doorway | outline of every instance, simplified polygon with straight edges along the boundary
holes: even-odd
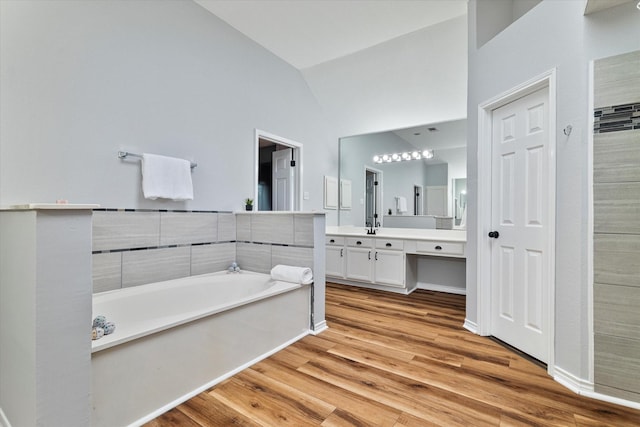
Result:
[[[553,374],[554,325],[555,229],[555,102],[555,71],[553,70],[480,106],[478,150],[479,154],[478,169],[478,333],[495,337],[547,364],[549,373]]]
[[[418,216],[423,214],[423,195],[422,186],[420,185],[414,185],[414,215]]]
[[[367,167],[365,167],[365,227],[376,227],[381,225],[382,193],[382,171]]]
[[[256,129],[256,163],[255,167],[256,185],[254,198],[258,211],[298,211],[302,209],[301,187],[302,165],[302,144],[260,131]]]

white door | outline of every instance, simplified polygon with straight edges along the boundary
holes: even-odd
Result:
[[[293,169],[290,164],[292,157],[292,148],[282,149],[272,152],[272,210],[277,211],[293,211]]]
[[[549,186],[549,113],[548,90],[544,88],[492,111],[492,190],[491,265],[491,335],[546,363],[548,359],[550,338],[548,295],[552,278],[549,271],[549,215],[546,201],[549,191],[554,192]]]
[[[447,194],[448,190],[447,186],[426,186],[425,191],[426,215],[445,216],[447,215]]]

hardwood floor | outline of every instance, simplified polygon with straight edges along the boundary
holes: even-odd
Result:
[[[147,424],[151,427],[183,426],[192,427],[241,425],[248,426],[379,426],[402,427],[427,426],[640,426],[640,412],[576,395],[551,379],[543,368],[517,355],[490,339],[472,334],[462,328],[465,306],[464,297],[420,290],[406,296],[327,283],[326,313],[329,329],[317,336],[309,336],[193,398]]]

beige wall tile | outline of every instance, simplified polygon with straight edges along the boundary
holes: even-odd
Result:
[[[640,393],[640,359],[638,356],[640,353],[640,341],[605,335],[595,334],[594,347],[595,358],[594,381],[596,384],[613,387],[635,393]]]
[[[249,215],[239,214],[241,215],[236,215],[236,241],[251,241],[251,216]]]
[[[303,267],[308,267],[313,269],[313,248],[304,248],[285,246],[279,246],[275,245],[272,246],[271,267],[279,264]]]
[[[293,214],[259,214],[255,215],[251,215],[251,236],[253,242],[288,244],[294,244],[294,233]]]
[[[92,250],[97,251],[158,246],[160,241],[159,235],[160,227],[160,212],[137,212],[115,211],[95,211],[93,214],[93,222],[92,226],[93,238],[93,243]]]
[[[176,248],[166,248],[149,250],[131,251],[122,252],[123,259],[122,276],[122,286],[127,287],[190,276],[190,247],[178,247]]]
[[[265,244],[258,244],[238,242],[236,248],[236,259],[241,269],[246,270],[263,273],[270,273],[271,267],[271,245]]]
[[[596,108],[638,102],[640,99],[640,50],[615,56],[594,61],[594,104]]]
[[[594,137],[594,156],[593,175],[594,183],[629,182],[640,182],[640,130],[634,130],[595,134]]]
[[[218,213],[218,241],[236,241],[236,215],[232,213]]]
[[[640,183],[605,183],[601,184],[594,184],[594,229],[596,233],[633,233],[640,234],[640,202]]]
[[[311,215],[294,215],[294,244],[304,246],[313,246],[314,240],[314,217]]]
[[[595,283],[594,288],[594,323],[595,333],[615,336],[638,340],[640,341],[640,309],[640,287],[634,287],[618,285],[608,285]]]
[[[122,252],[115,252],[113,253],[98,253],[92,255],[92,265],[93,291],[94,293],[107,291],[121,288]]]
[[[218,213],[182,212],[160,212],[160,245],[186,244],[197,243],[209,243],[217,241]]]
[[[191,274],[195,275],[208,273],[226,270],[236,258],[236,243],[220,243],[222,244],[203,245],[191,246]]]
[[[594,282],[598,283],[623,285],[640,287],[640,235],[606,234],[594,234]]]

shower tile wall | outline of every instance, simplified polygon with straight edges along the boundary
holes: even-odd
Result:
[[[593,150],[594,214],[594,372],[595,391],[640,403],[640,262],[640,171],[640,50],[632,53],[597,60],[594,64],[594,146]]]

